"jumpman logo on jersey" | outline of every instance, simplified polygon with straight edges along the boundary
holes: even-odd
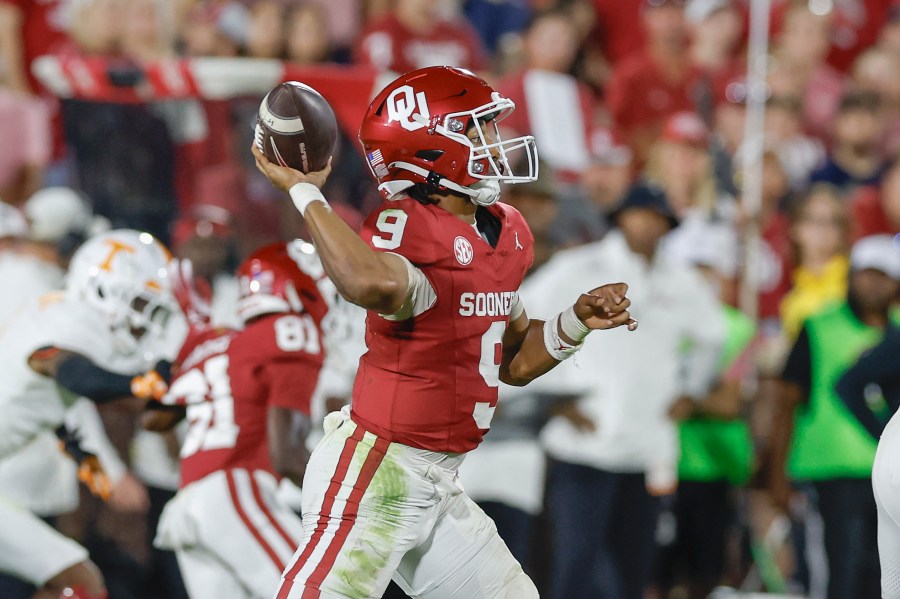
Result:
[[[520,244],[519,239],[518,233],[516,230],[515,235],[515,248],[518,250],[522,250],[525,248]]]

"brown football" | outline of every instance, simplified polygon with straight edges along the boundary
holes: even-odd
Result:
[[[308,85],[295,81],[289,81],[278,85],[267,94],[260,104],[255,135],[257,144],[271,162],[307,173],[323,169],[334,152],[337,136],[337,124],[333,110],[321,94]]]

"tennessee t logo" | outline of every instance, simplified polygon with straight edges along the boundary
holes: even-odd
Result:
[[[112,261],[119,252],[134,253],[135,249],[130,245],[111,239],[106,241],[106,243],[110,248],[109,252],[103,262],[97,267],[100,269],[109,272],[111,268]]]
[[[520,244],[519,240],[518,233],[516,230],[515,235],[515,248],[518,250],[522,250],[525,248]]]

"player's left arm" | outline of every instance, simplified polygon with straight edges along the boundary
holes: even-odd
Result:
[[[518,386],[524,385],[547,372],[577,351],[590,331],[608,329],[625,326],[633,332],[637,327],[637,321],[632,318],[628,309],[631,303],[627,296],[628,285],[624,283],[616,283],[599,287],[581,295],[572,306],[549,321],[529,319],[522,306],[511,314],[510,322],[503,339],[500,380],[507,384]]]
[[[36,349],[28,358],[28,365],[36,373],[54,379],[57,384],[78,396],[82,396],[96,403],[106,403],[110,401],[135,397],[146,399],[161,397],[167,387],[164,378],[156,371],[135,376],[116,373],[103,368],[81,353],[52,346]]]
[[[286,352],[266,361],[260,373],[267,386],[267,434],[269,453],[273,468],[281,476],[288,478],[297,486],[301,486],[309,456],[305,442],[310,430],[310,405],[320,373],[320,367],[303,352]]]

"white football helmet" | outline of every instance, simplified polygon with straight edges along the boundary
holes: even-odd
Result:
[[[125,229],[119,229],[100,234],[90,239],[79,248],[71,260],[66,280],[66,293],[72,298],[89,303],[106,315],[119,350],[125,353],[133,353],[147,337],[161,337],[167,319],[177,308],[171,289],[168,271],[171,255],[164,245],[148,233]]]

